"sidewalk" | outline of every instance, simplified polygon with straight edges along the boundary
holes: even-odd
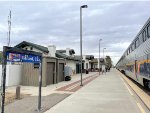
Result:
[[[16,100],[12,103],[9,104],[5,106],[5,113],[43,113],[63,100],[81,88],[83,88],[80,85],[80,75],[75,75],[72,80],[68,82],[66,81],[62,82],[58,84],[57,83],[57,88],[56,85],[56,84],[48,86],[48,87],[43,88],[42,95],[42,109],[41,111],[37,111],[38,96],[32,96],[39,93],[33,91],[35,91],[39,88],[36,87],[24,87],[28,89],[29,90],[24,90],[23,88],[21,92],[25,91],[24,92],[24,93],[29,94],[29,93],[33,95],[24,98],[20,100]],[[87,75],[85,74],[83,74],[83,84],[85,85],[87,84],[93,80],[97,77],[97,73],[91,73]]]
[[[71,81],[63,81],[59,83],[55,84],[48,85],[47,87],[42,87],[42,96],[47,96],[54,93],[57,93],[55,90],[59,88],[67,85],[77,81],[81,79],[80,76],[81,78],[80,74],[75,74],[77,75],[73,75]],[[38,91],[39,91],[38,87],[30,86],[21,86],[21,93],[23,94],[27,94],[33,96],[38,96]],[[14,86],[12,87],[8,87],[6,90],[6,92],[15,93],[16,91],[16,87]],[[91,72],[88,74],[83,73],[83,78],[85,78],[93,75],[97,73],[98,72]]]
[[[112,68],[111,72],[107,72],[106,75],[102,75],[98,77],[94,80],[88,84],[83,87],[79,90],[67,98],[56,105],[46,112],[44,113],[141,113],[139,106],[131,92],[126,84],[120,78],[117,72],[117,70],[113,69]]]

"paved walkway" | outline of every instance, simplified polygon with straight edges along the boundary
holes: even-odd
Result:
[[[47,86],[48,87],[42,87],[42,96],[47,96],[54,93],[57,93],[56,90],[57,89],[70,84],[80,80],[80,76],[81,78],[80,74],[75,74],[77,75],[73,75],[71,81],[66,81],[60,82],[56,84],[52,84]],[[38,96],[38,91],[39,91],[38,87],[30,86],[21,86],[21,93],[24,94],[28,94],[32,96]],[[6,90],[7,92],[14,93],[16,92],[16,87],[14,86],[12,87],[8,87]],[[91,72],[88,74],[83,73],[83,78],[87,78],[88,77],[96,74],[97,73],[99,72]]]
[[[42,110],[40,111],[37,110],[38,106],[37,108],[38,105],[37,104],[38,101],[37,100],[38,97],[36,96],[32,96],[24,98],[25,99],[18,100],[12,103],[7,105],[6,107],[5,105],[5,113],[42,113],[46,111],[58,103],[70,95],[68,94],[59,94],[55,93],[47,96],[43,96],[42,99]]]
[[[27,97],[24,98],[20,100],[17,100],[5,106],[5,113],[39,113],[43,113],[55,105],[63,100],[69,96],[73,93],[81,88],[80,83],[80,75],[75,75],[72,80],[68,82],[65,81],[58,84],[56,88],[56,84],[48,86],[49,87],[44,87],[43,91],[42,92],[42,110],[40,111],[41,112],[37,111],[37,102],[38,97],[33,95],[37,94],[39,93],[33,91],[36,91],[37,87],[22,87],[27,89],[29,90],[22,89],[21,93],[22,92],[23,92],[27,94],[32,94],[32,96]],[[83,84],[85,85],[92,81],[93,80],[97,77],[97,73],[94,72],[87,75],[85,74],[83,74]],[[13,90],[13,87],[12,88]]]
[[[118,76],[117,70],[113,69],[112,71],[105,74],[107,75],[102,75],[98,77],[94,80],[88,84],[83,87],[79,90],[56,105],[49,110],[44,113],[142,113],[140,112],[144,113],[146,112],[142,112],[142,107],[139,102],[138,104],[132,92],[126,83],[124,82],[123,81],[119,75]]]

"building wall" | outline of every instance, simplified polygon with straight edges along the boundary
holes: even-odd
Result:
[[[22,65],[7,65],[6,68],[6,86],[14,86],[22,84],[21,83],[22,69]],[[2,65],[0,65],[0,84],[1,86],[2,78]]]
[[[87,69],[86,64],[88,64],[88,69],[90,69],[90,66],[89,61],[90,60],[86,59],[86,55],[83,55],[83,60],[85,61],[84,64],[84,69]]]
[[[89,69],[91,69],[91,63],[89,63]]]
[[[24,49],[28,48],[26,49],[30,51],[33,51],[42,53],[43,56],[48,56],[48,54],[44,53],[41,51],[35,48],[31,49],[33,50],[29,49],[31,48],[31,46],[27,46],[22,49]]]
[[[47,54],[51,57],[56,57],[55,53],[56,55],[56,46],[54,45],[50,45],[48,46],[49,54]]]
[[[34,69],[34,64],[32,63],[24,63],[23,66],[23,72],[22,81],[22,85],[33,86],[38,86],[39,82],[38,84],[39,80],[38,82],[39,78],[39,69]],[[56,58],[47,57],[43,57],[42,62],[42,86],[46,87],[46,86],[50,84],[47,84],[47,63],[54,63],[55,65],[54,69],[54,73],[52,71],[52,74],[54,74],[54,79],[54,83],[56,83]]]
[[[76,61],[70,60],[66,60],[66,65],[72,68],[73,72],[73,74],[76,74]]]
[[[63,65],[65,69],[65,60],[63,59],[57,59],[57,66],[56,64],[57,68],[56,71],[57,69],[56,73],[57,71],[56,83],[60,82],[58,80],[58,79],[60,75],[59,74],[60,69],[59,71],[59,65],[62,64],[63,64]],[[63,69],[63,73],[64,79],[65,81],[65,74]]]
[[[86,69],[86,64],[88,64],[88,70],[90,68],[89,61],[90,60],[85,59],[84,65],[84,69]]]
[[[34,64],[32,63],[25,63],[27,62],[23,63],[22,67],[23,65],[22,74],[22,79],[21,84],[27,86],[38,86],[38,82],[39,78],[38,80],[39,74],[39,69],[38,68],[34,68]]]
[[[57,79],[56,66],[56,58],[47,57],[43,57],[42,64],[42,86],[47,86],[46,82],[47,76],[47,62],[51,62],[55,63],[54,76],[54,83],[56,83]]]
[[[94,68],[98,68],[98,64],[96,63],[94,63],[93,66]]]

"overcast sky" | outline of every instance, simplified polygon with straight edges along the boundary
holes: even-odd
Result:
[[[92,54],[96,57],[98,57],[98,41],[101,37],[103,39],[101,42],[101,56],[103,56],[102,52],[103,48],[107,48],[105,51],[105,55],[108,55],[112,57],[114,63],[118,62],[117,61],[123,53],[134,38],[138,32],[150,16],[150,8],[149,6],[150,2],[129,2],[131,1],[125,2],[104,2],[100,1],[90,2],[59,2],[61,1],[52,2],[48,1],[44,2],[32,2],[29,1],[25,2],[0,2],[0,50],[2,50],[2,46],[7,45],[7,33],[8,29],[7,20],[10,8],[12,11],[12,22],[11,43],[11,47],[23,41],[27,41],[31,42],[45,46],[52,45],[56,45],[56,48],[59,49],[71,48],[75,50],[76,54],[80,54],[79,44],[80,40],[80,19],[79,21],[80,12],[79,7],[84,4],[88,5],[88,9],[83,9],[83,54]]]

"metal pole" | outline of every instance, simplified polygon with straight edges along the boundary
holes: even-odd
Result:
[[[81,74],[81,85],[79,86],[83,86],[82,79],[82,7],[80,7],[80,54],[81,60],[80,58],[81,62],[81,66],[80,68]]]
[[[7,63],[6,59],[7,61],[6,54],[6,48],[4,45],[3,50],[3,58],[2,62],[3,60],[2,65],[2,106],[1,113],[4,113],[5,97],[5,92],[6,78],[6,67]]]
[[[41,57],[41,62],[39,68],[39,90],[38,103],[38,111],[42,110],[41,109],[41,94],[42,80],[42,59]]]
[[[100,74],[100,44],[101,38],[99,41],[99,76]]]
[[[104,47],[103,49],[103,59],[104,57]]]

